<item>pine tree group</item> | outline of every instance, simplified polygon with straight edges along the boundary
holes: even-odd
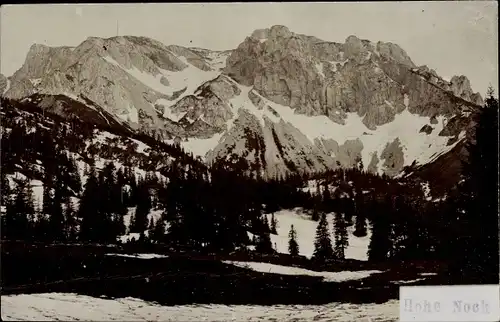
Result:
[[[334,231],[335,235],[334,250],[335,257],[339,259],[345,259],[345,252],[347,248],[349,243],[348,239],[347,224],[344,218],[344,215],[336,212],[334,220]]]

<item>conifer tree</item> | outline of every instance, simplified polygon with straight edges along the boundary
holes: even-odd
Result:
[[[14,200],[10,203],[7,204],[5,223],[5,231],[1,232],[7,239],[16,240],[29,240],[32,234],[30,219],[30,217],[34,215],[35,211],[33,201],[33,192],[29,180],[24,179],[22,180],[17,180],[16,185],[14,188]]]
[[[323,207],[322,206],[322,196],[320,186],[318,181],[317,180],[317,185],[315,193],[313,196],[313,204],[312,215],[311,219],[314,221],[319,221],[320,217],[320,211]]]
[[[347,226],[352,226],[353,224],[353,215],[355,211],[355,205],[354,201],[349,198],[343,198],[344,207],[344,213],[343,211],[344,219],[345,221]]]
[[[335,257],[341,259],[345,259],[345,251],[348,245],[348,237],[347,226],[343,214],[337,212],[335,215],[334,223],[335,241],[335,245],[334,249]]]
[[[89,167],[88,176],[85,185],[78,212],[78,216],[81,220],[81,224],[79,234],[79,240],[86,242],[93,242],[97,241],[97,231],[99,223],[97,219],[98,205],[99,199],[97,194],[99,193],[98,188],[98,184],[94,167]]]
[[[58,174],[60,175],[61,179],[65,186],[66,186],[73,191],[78,194],[81,190],[81,181],[76,161],[74,157],[67,157],[64,153],[62,158],[63,162],[59,166],[60,169]]]
[[[295,257],[299,255],[299,246],[297,240],[297,233],[292,223],[288,237],[289,237],[288,246],[288,250],[290,255]]]
[[[181,172],[176,162],[173,162],[169,168],[168,176],[170,180],[165,193],[166,199],[165,217],[169,223],[168,234],[168,239],[172,245],[179,245],[184,242],[186,234],[184,230],[184,223],[182,213],[182,205],[181,201],[182,197],[182,183]]]
[[[114,208],[115,204],[113,199],[113,188],[115,184],[114,177],[114,165],[109,162],[99,174],[98,179],[98,193],[97,197],[98,203],[97,212],[95,215],[99,226],[93,229],[97,234],[97,241],[100,243],[110,243],[116,240],[114,225]]]
[[[411,231],[417,229],[416,225],[412,224],[415,220],[417,214],[413,212],[407,201],[404,197],[400,196],[396,198],[394,213],[398,214],[392,220],[391,242],[392,248],[389,257],[403,259],[407,259],[415,255],[415,250],[414,248],[416,241],[411,239]],[[412,252],[408,251],[412,249]]]
[[[366,203],[367,201],[363,192],[361,188],[356,188],[356,194],[354,202],[356,219],[355,217],[355,229],[353,235],[357,237],[363,237],[367,235],[366,217],[367,205]]]
[[[109,162],[103,170],[102,196],[106,201],[106,205],[101,209],[104,213],[104,219],[110,228],[106,238],[110,242],[115,240],[117,236],[123,235],[125,232],[124,216],[128,214],[127,203],[127,194],[124,187],[126,183],[124,175],[120,167],[117,171],[113,162]]]
[[[330,191],[328,185],[325,180],[325,183],[323,189],[323,200],[324,210],[327,212],[331,211],[332,199]]]
[[[140,183],[138,190],[137,201],[138,201],[133,223],[132,222],[132,227],[131,231],[140,233],[145,231],[147,228],[148,222],[147,218],[151,207],[150,195],[147,187],[144,183]]]
[[[158,243],[160,243],[164,242],[165,236],[165,222],[162,217],[154,223],[154,227],[152,233],[150,233],[150,238]]]
[[[314,221],[319,221],[320,217],[320,213],[318,209],[318,207],[314,206],[313,211],[312,209],[312,214],[311,219]]]
[[[271,233],[276,235],[278,234],[277,231],[277,227],[278,223],[274,213],[272,213],[271,224]]]
[[[333,251],[327,219],[325,213],[322,213],[316,229],[316,235],[314,244],[314,248],[313,259],[317,260],[322,261],[328,260],[333,258]]]
[[[368,258],[372,261],[383,261],[387,260],[393,247],[391,239],[392,228],[390,212],[391,212],[390,200],[386,200],[383,204],[377,206],[372,217],[372,232],[368,249]]]
[[[73,206],[73,205],[69,196],[67,196],[64,201],[64,222],[65,226],[64,230],[65,234],[65,239],[71,242],[75,242],[76,241],[78,237],[77,230],[77,221],[75,217],[75,212]]]
[[[367,229],[366,218],[364,212],[359,212],[361,213],[358,213],[355,219],[355,229],[353,233],[354,236],[359,237],[363,237],[367,236]]]
[[[270,231],[266,231],[261,233],[261,235],[259,235],[257,240],[256,251],[260,253],[269,254],[273,252],[273,248],[272,243],[270,236]]]
[[[1,183],[0,181],[1,197],[1,204],[2,206],[6,206],[9,202],[9,200],[11,192],[9,181],[7,178],[6,174],[4,169],[0,169]],[[2,154],[6,153],[4,152],[4,150]]]
[[[267,216],[268,215],[263,215],[263,219],[264,231],[269,232],[271,232],[271,230]]]
[[[42,211],[46,216],[50,216],[53,210],[53,208],[52,210],[54,204],[53,202],[55,190],[55,186],[53,182],[54,175],[50,174],[46,174],[46,176],[44,180],[43,193],[43,207]]]
[[[49,215],[49,224],[50,230],[48,233],[52,240],[58,242],[65,240],[65,222],[64,215],[62,207],[63,197],[63,183],[58,180],[53,199],[51,201],[51,212]]]
[[[148,229],[148,234],[149,238],[153,241],[154,240],[153,235],[154,237],[155,222],[153,216],[151,216],[149,221],[147,231]]]
[[[122,189],[118,189],[120,190],[120,197],[117,197],[115,200],[116,203],[112,220],[113,230],[113,236],[120,236],[125,234],[126,230],[124,219],[128,212],[128,208],[126,206],[126,202],[124,198],[123,199]]]

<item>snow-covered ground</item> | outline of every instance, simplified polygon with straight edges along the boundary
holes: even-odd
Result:
[[[163,306],[133,298],[113,299],[98,298],[74,294],[47,293],[45,294],[27,294],[8,296],[2,296],[1,317],[3,321],[27,321],[31,320],[48,321],[60,320],[71,321],[79,320],[96,321],[206,321],[278,321],[282,322],[291,321],[297,322],[306,321],[354,321],[358,322],[379,321],[397,321],[399,313],[399,301],[395,300],[380,304],[350,304],[332,303],[324,305],[276,305],[268,306],[246,305],[197,305]]]
[[[283,210],[275,213],[275,217],[278,222],[277,229],[278,235],[271,234],[272,245],[276,244],[277,252],[288,254],[288,235],[292,224],[297,232],[297,239],[299,246],[299,254],[310,258],[314,251],[314,243],[316,228],[318,223],[310,219],[310,215],[301,213],[301,208],[291,210]],[[367,231],[368,235],[360,238],[353,235],[354,227],[348,227],[349,241],[349,245],[346,250],[346,258],[350,259],[367,260],[368,245],[370,240],[371,231],[368,227]],[[327,214],[328,226],[331,236],[332,244],[334,239],[333,225],[334,213]],[[271,214],[267,214],[269,223],[271,219]]]
[[[382,273],[382,271],[376,270],[354,271],[329,272],[325,271],[319,272],[297,267],[285,266],[267,263],[257,262],[223,261],[225,263],[234,265],[239,267],[248,268],[258,272],[279,274],[286,275],[302,275],[323,277],[324,282],[341,282],[349,280],[356,280],[365,278],[371,275],[371,274]]]
[[[156,254],[152,253],[148,253],[134,254],[133,255],[127,254],[107,253],[106,256],[112,256],[123,257],[132,258],[145,259],[164,258],[168,258],[168,256],[164,255]]]

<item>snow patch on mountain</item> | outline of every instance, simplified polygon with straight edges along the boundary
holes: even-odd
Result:
[[[41,83],[42,79],[43,78],[36,78],[34,79],[30,79],[31,84],[35,87],[36,87]]]
[[[235,110],[236,111],[233,115],[237,115],[238,111],[242,109],[246,110],[256,117],[260,122],[261,126],[264,127],[265,125],[265,116],[272,120],[279,121],[267,108],[258,109],[252,102],[249,97],[250,90],[254,94],[258,96],[262,99],[264,98],[259,94],[251,87],[238,84],[237,86],[241,91],[240,95],[233,97],[230,102]],[[228,130],[230,130],[232,124],[231,120],[228,126]]]
[[[168,95],[172,95],[174,91],[172,88],[161,83],[161,78],[169,72],[167,70],[163,70],[158,67],[160,73],[153,75],[149,73],[140,70],[133,66],[129,69],[122,66],[115,60],[111,56],[106,56],[102,58],[109,63],[114,65],[120,68],[139,81],[157,92]]]
[[[138,112],[137,108],[131,104],[129,104],[126,112],[117,116],[121,118],[121,119],[128,122],[139,123],[139,119]]]
[[[321,61],[320,63],[317,63],[316,62],[315,67],[318,73],[319,74],[324,78],[326,77],[324,73],[323,72],[323,64]]]
[[[205,139],[194,138],[190,138],[180,143],[183,148],[187,151],[191,152],[195,157],[199,157],[204,158],[207,153],[215,148],[218,144],[223,134],[219,133],[218,134],[214,134],[211,138]],[[174,144],[174,140],[166,140],[166,142],[170,144]]]
[[[172,102],[168,100],[164,99],[158,99],[154,105],[158,104],[164,106],[163,115],[163,117],[169,118],[171,120],[175,122],[179,122],[184,116],[187,112],[174,113],[171,108],[172,104]]]
[[[215,70],[219,70],[219,71],[225,68],[227,59],[229,57],[230,53],[231,52],[210,52],[207,57],[210,61],[211,65],[213,66]]]
[[[137,147],[136,152],[145,154],[145,155],[149,156],[149,152],[146,152],[147,149],[151,149],[151,147],[140,141],[135,139],[131,139],[133,142],[137,144]]]
[[[204,71],[196,67],[189,63],[185,57],[179,56],[178,58],[184,63],[188,66],[188,67],[179,72],[174,72],[166,71],[165,75],[171,85],[178,90],[185,88],[187,89],[184,93],[192,93],[201,85],[205,82],[215,78],[221,73],[216,70]],[[183,98],[185,94],[183,94],[171,103],[173,105],[179,100]]]

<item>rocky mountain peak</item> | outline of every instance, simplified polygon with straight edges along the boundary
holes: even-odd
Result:
[[[399,45],[389,42],[383,42],[379,41],[376,46],[377,51],[382,58],[388,59],[392,59],[397,62],[406,66],[413,68],[415,65],[408,55]]]
[[[346,38],[344,45],[344,51],[347,57],[348,56],[355,56],[361,53],[366,51],[366,48],[363,43],[361,39],[354,35],[351,35]]]
[[[342,43],[330,42],[311,36],[294,33],[285,26],[276,25],[268,28],[255,30],[234,50],[220,51],[163,44],[147,37],[123,36],[108,38],[90,37],[75,48],[61,47],[33,46],[23,66],[10,79],[11,85],[5,95],[10,98],[24,98],[36,93],[50,95],[64,94],[78,101],[85,97],[87,101],[78,106],[105,112],[135,129],[182,145],[185,149],[210,162],[222,158],[243,157],[270,176],[295,171],[318,172],[338,166],[347,167],[356,166],[360,160],[371,171],[396,175],[405,167],[416,161],[422,165],[463,139],[459,124],[464,124],[463,106],[471,107],[482,101],[472,91],[467,77],[455,77],[448,83],[426,66],[417,67],[402,48],[390,42],[374,42],[351,35]]]
[[[275,25],[270,28],[269,36],[272,38],[278,38],[280,37],[285,38],[289,38],[293,36],[294,35],[286,26],[280,25]]]
[[[479,105],[483,105],[483,99],[479,93],[474,93],[471,87],[469,79],[463,75],[458,76],[453,76],[450,81],[450,85],[451,89],[456,96],[472,102]]]
[[[428,66],[424,65],[412,70],[423,77],[430,83],[438,87],[447,92],[451,93],[455,96],[466,101],[471,103],[475,105],[482,106],[484,103],[483,99],[479,93],[474,93],[471,87],[469,79],[465,75],[457,76],[453,76],[449,81],[444,79],[438,75],[434,69],[430,69]]]

